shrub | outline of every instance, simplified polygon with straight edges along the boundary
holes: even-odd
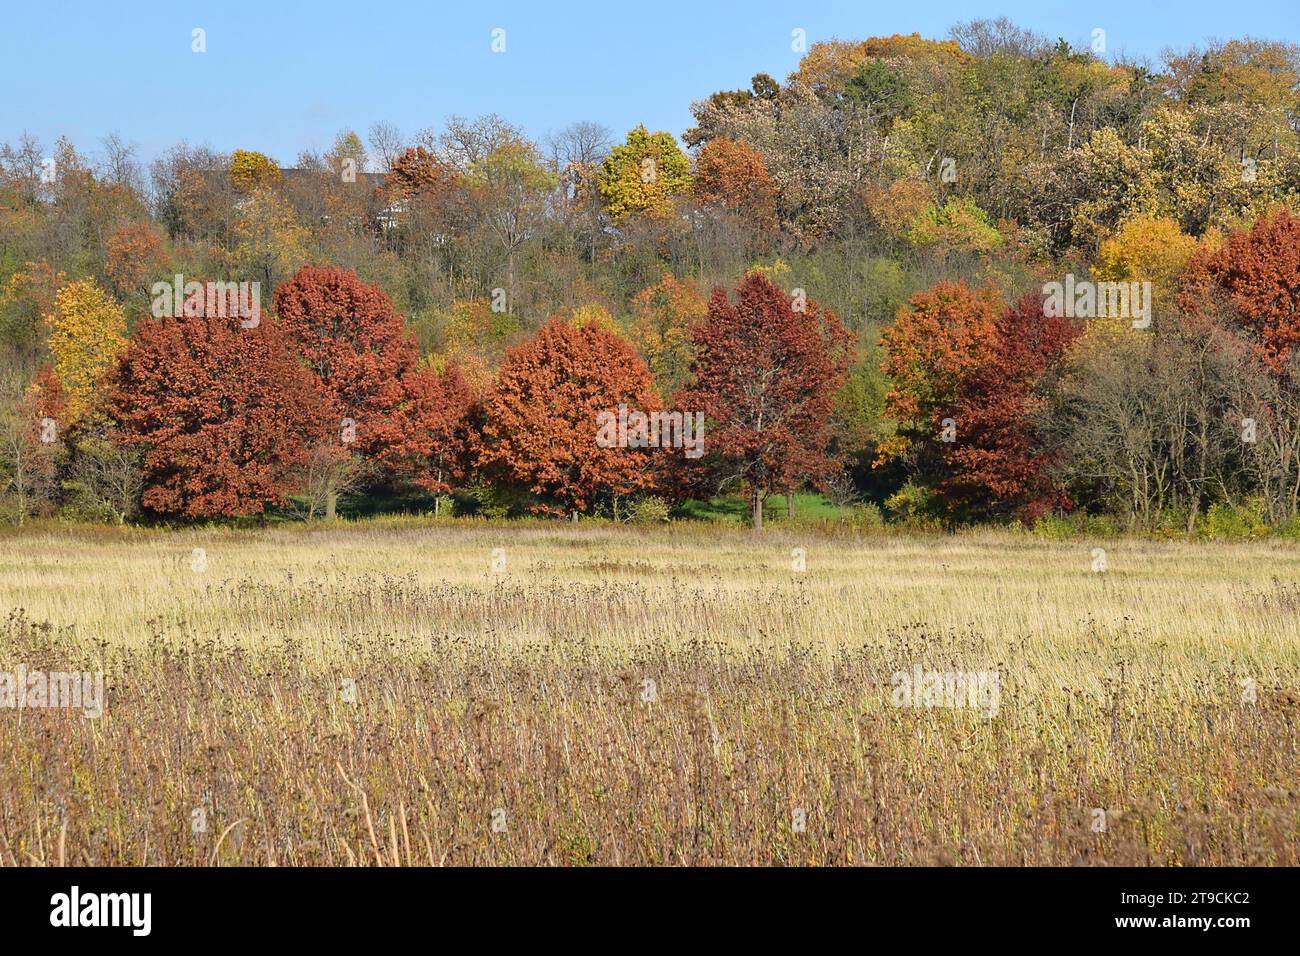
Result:
[[[1268,536],[1270,530],[1264,511],[1264,501],[1256,497],[1239,506],[1226,502],[1217,502],[1208,509],[1200,527],[1201,534],[1208,539],[1221,539],[1238,540]]]
[[[473,513],[485,518],[494,519],[517,516],[527,511],[525,496],[509,486],[483,484],[467,489]]]
[[[1296,515],[1280,523],[1273,528],[1274,535],[1281,538],[1289,540],[1300,540],[1300,515]]]
[[[1076,538],[1109,538],[1118,536],[1121,532],[1117,518],[1109,514],[1095,515],[1085,513],[1064,514],[1050,514],[1040,517],[1035,523],[1032,530],[1035,535],[1051,540],[1066,540]]]
[[[931,489],[909,481],[885,501],[885,508],[893,521],[917,529],[936,529],[941,523],[933,498]]]
[[[884,525],[884,517],[879,507],[873,503],[856,503],[848,508],[843,520],[848,526],[857,529],[881,529]]]
[[[1078,535],[1078,522],[1071,516],[1064,516],[1053,514],[1047,514],[1040,517],[1033,525],[1033,534],[1049,540],[1066,540]]]
[[[666,522],[670,520],[671,507],[666,500],[658,496],[648,495],[634,500],[630,507],[630,520],[636,524],[656,524]]]

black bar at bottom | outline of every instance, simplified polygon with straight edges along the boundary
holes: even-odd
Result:
[[[129,945],[238,942],[373,943],[394,934],[457,930],[499,943],[512,937],[534,945],[548,938],[612,942],[642,932],[665,943],[689,922],[690,942],[763,940],[775,931],[813,936],[848,933],[864,941],[899,932],[919,942],[1124,940],[1203,942],[1217,946],[1293,938],[1297,928],[1296,871],[1261,869],[1118,869],[554,870],[98,869],[0,870],[0,926],[10,947],[28,938],[109,939]]]

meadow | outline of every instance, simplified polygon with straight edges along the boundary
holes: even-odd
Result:
[[[0,709],[0,861],[7,865],[932,864],[1300,864],[1300,551],[1284,541],[1047,540],[1029,533],[993,529],[954,534],[866,533],[775,524],[763,533],[684,521],[657,527],[392,518],[239,530],[37,526],[0,535],[0,670],[104,671],[107,702],[99,719],[61,708]],[[1001,691],[996,710],[897,705],[895,674],[924,671],[996,673]]]

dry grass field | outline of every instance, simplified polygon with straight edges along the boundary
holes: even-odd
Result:
[[[602,864],[1300,864],[1300,551],[1281,542],[1048,541],[1007,531],[951,536],[852,536],[775,527],[764,533],[685,524],[650,530],[597,525],[392,521],[254,531],[37,528],[0,537],[0,671],[103,671],[107,698],[100,718],[57,707],[0,709],[0,862],[187,865]],[[963,706],[897,706],[895,676],[916,670],[995,673],[999,691],[994,714]],[[1107,571],[1093,572],[1093,547],[1105,547]],[[804,548],[806,571],[791,570],[793,549]]]

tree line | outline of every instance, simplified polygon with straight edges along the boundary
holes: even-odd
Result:
[[[785,83],[764,75],[692,105],[696,124],[681,137],[637,127],[620,140],[588,121],[534,141],[496,115],[406,135],[383,122],[285,166],[254,150],[178,145],[143,169],[130,145],[110,135],[94,161],[63,140],[50,153],[27,136],[0,149],[0,475],[5,513],[15,521],[58,510],[78,517],[201,519],[292,509],[332,516],[340,493],[410,489],[486,513],[659,514],[688,498],[743,492],[760,521],[765,497],[815,487],[838,501],[874,500],[899,519],[943,523],[1109,513],[1135,527],[1195,527],[1225,510],[1267,526],[1294,521],[1300,484],[1294,345],[1300,334],[1296,221],[1300,205],[1300,50],[1250,37],[1164,54],[1160,65],[1107,58],[996,20],[960,24],[942,41],[912,35],[814,43]],[[1062,279],[1150,284],[1153,322],[1141,329],[1121,319],[1045,314],[1043,288]],[[703,450],[595,443],[597,415],[620,408],[704,415]],[[256,324],[203,307],[159,308],[158,284],[255,283],[263,295]]]

